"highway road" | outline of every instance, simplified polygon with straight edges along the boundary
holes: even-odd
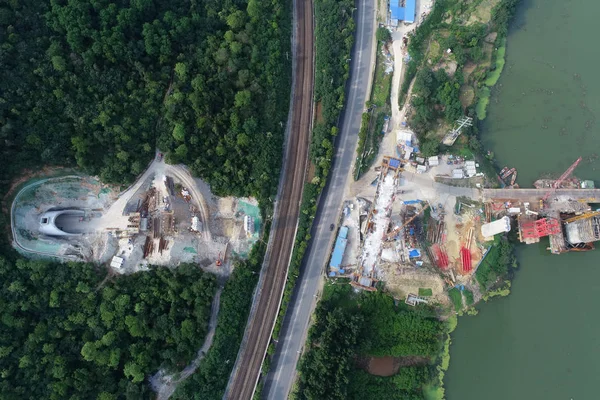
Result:
[[[305,256],[305,262],[285,318],[274,358],[263,391],[263,397],[274,400],[286,399],[295,378],[296,365],[305,340],[310,317],[314,309],[317,292],[320,287],[320,280],[331,249],[334,233],[329,230],[330,223],[337,223],[343,200],[343,196],[353,163],[364,106],[367,97],[374,65],[372,59],[375,30],[375,1],[358,0],[355,15],[357,19],[354,48],[352,58],[346,107],[336,145],[336,152],[330,174],[330,178],[321,198],[311,234],[313,238]]]
[[[297,228],[303,188],[306,177],[310,131],[312,122],[314,71],[313,8],[312,0],[294,0],[293,70],[291,117],[287,127],[290,133],[286,135],[286,154],[283,164],[283,175],[280,179],[280,185],[268,244],[257,289],[240,349],[224,397],[233,400],[250,400],[253,396],[281,302]]]

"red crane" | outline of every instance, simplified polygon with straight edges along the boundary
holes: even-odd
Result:
[[[543,201],[545,203],[549,196],[558,188],[559,188],[563,181],[569,177],[578,165],[582,160],[582,157],[579,157],[552,185],[552,189],[547,192],[542,199],[542,203]]]

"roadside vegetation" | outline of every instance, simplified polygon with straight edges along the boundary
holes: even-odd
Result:
[[[192,360],[206,335],[211,303],[216,287],[216,278],[191,265],[182,265],[173,270],[166,268],[152,268],[148,271],[112,279],[91,264],[75,263],[58,263],[0,258],[0,290],[2,299],[0,333],[0,398],[7,399],[40,398],[56,399],[73,398],[115,399],[120,398],[149,398],[153,396],[145,380],[160,368],[175,371]]]
[[[383,27],[379,27],[376,34],[377,38],[376,62],[370,99],[367,103],[368,111],[363,114],[357,149],[357,161],[355,164],[354,179],[358,180],[362,174],[370,168],[377,156],[385,123],[385,119],[391,117],[390,98],[392,79],[392,73],[386,73],[386,61],[390,63],[393,59],[383,54],[383,52],[388,53],[388,48],[391,44],[391,35],[388,29]]]
[[[393,298],[383,292],[367,293],[355,293],[344,279],[326,284],[324,295],[317,308],[314,323],[309,333],[307,349],[299,365],[299,385],[294,395],[296,399],[374,399],[378,398],[401,399],[423,399],[423,387],[433,379],[438,358],[442,350],[441,343],[445,330],[444,323],[438,320],[436,311],[429,307],[412,308],[403,303],[395,304]],[[391,355],[404,361],[404,366],[390,376],[384,377],[371,375],[360,360]]]
[[[354,2],[350,0],[314,0],[315,31],[315,75],[314,98],[316,104],[317,114],[314,120],[310,150],[310,159],[315,168],[315,172],[311,183],[318,185],[320,190],[324,187],[333,157],[333,144],[338,131],[339,117],[345,103],[345,83],[349,76],[350,66],[349,60],[354,38],[355,23],[352,18],[354,7]]]

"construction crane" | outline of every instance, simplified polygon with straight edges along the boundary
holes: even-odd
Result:
[[[387,241],[388,240],[394,236],[399,232],[406,226],[411,223],[411,222],[428,208],[429,208],[429,203],[427,203],[421,210],[411,217],[400,226],[393,229],[386,237]]]
[[[559,188],[563,181],[567,179],[572,173],[578,165],[582,160],[582,157],[579,157],[553,184],[551,190],[550,190],[546,193],[542,199],[542,202],[545,203],[550,195],[555,192],[555,190]]]
[[[564,221],[566,225],[567,224],[581,220],[591,218],[600,215],[600,211],[592,211],[594,212],[589,212],[579,215],[569,218]]]

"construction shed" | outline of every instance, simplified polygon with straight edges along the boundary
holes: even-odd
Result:
[[[452,172],[452,178],[456,179],[460,179],[464,178],[464,173],[462,169],[454,169]]]
[[[396,159],[390,159],[389,164],[390,167],[396,169],[400,167],[400,160]]]
[[[348,227],[343,225],[340,229],[334,248],[331,258],[330,267],[338,269],[340,268],[347,243]]]
[[[481,225],[481,230],[482,236],[487,238],[495,236],[497,234],[505,232],[509,232],[511,228],[510,219],[507,215],[497,220],[486,224]]]
[[[397,25],[400,21],[404,21],[406,23],[414,23],[416,14],[416,0],[390,0],[389,7],[390,16],[391,22],[390,20],[391,25]]]
[[[116,256],[114,256],[111,261],[110,266],[115,269],[120,270],[124,261],[124,259],[120,257]]]
[[[439,157],[437,156],[433,156],[428,158],[428,163],[430,167],[433,166],[438,166],[439,164]]]
[[[398,144],[402,144],[407,146],[411,146],[412,142],[412,132],[410,131],[403,130],[399,130],[396,135],[397,142]]]

